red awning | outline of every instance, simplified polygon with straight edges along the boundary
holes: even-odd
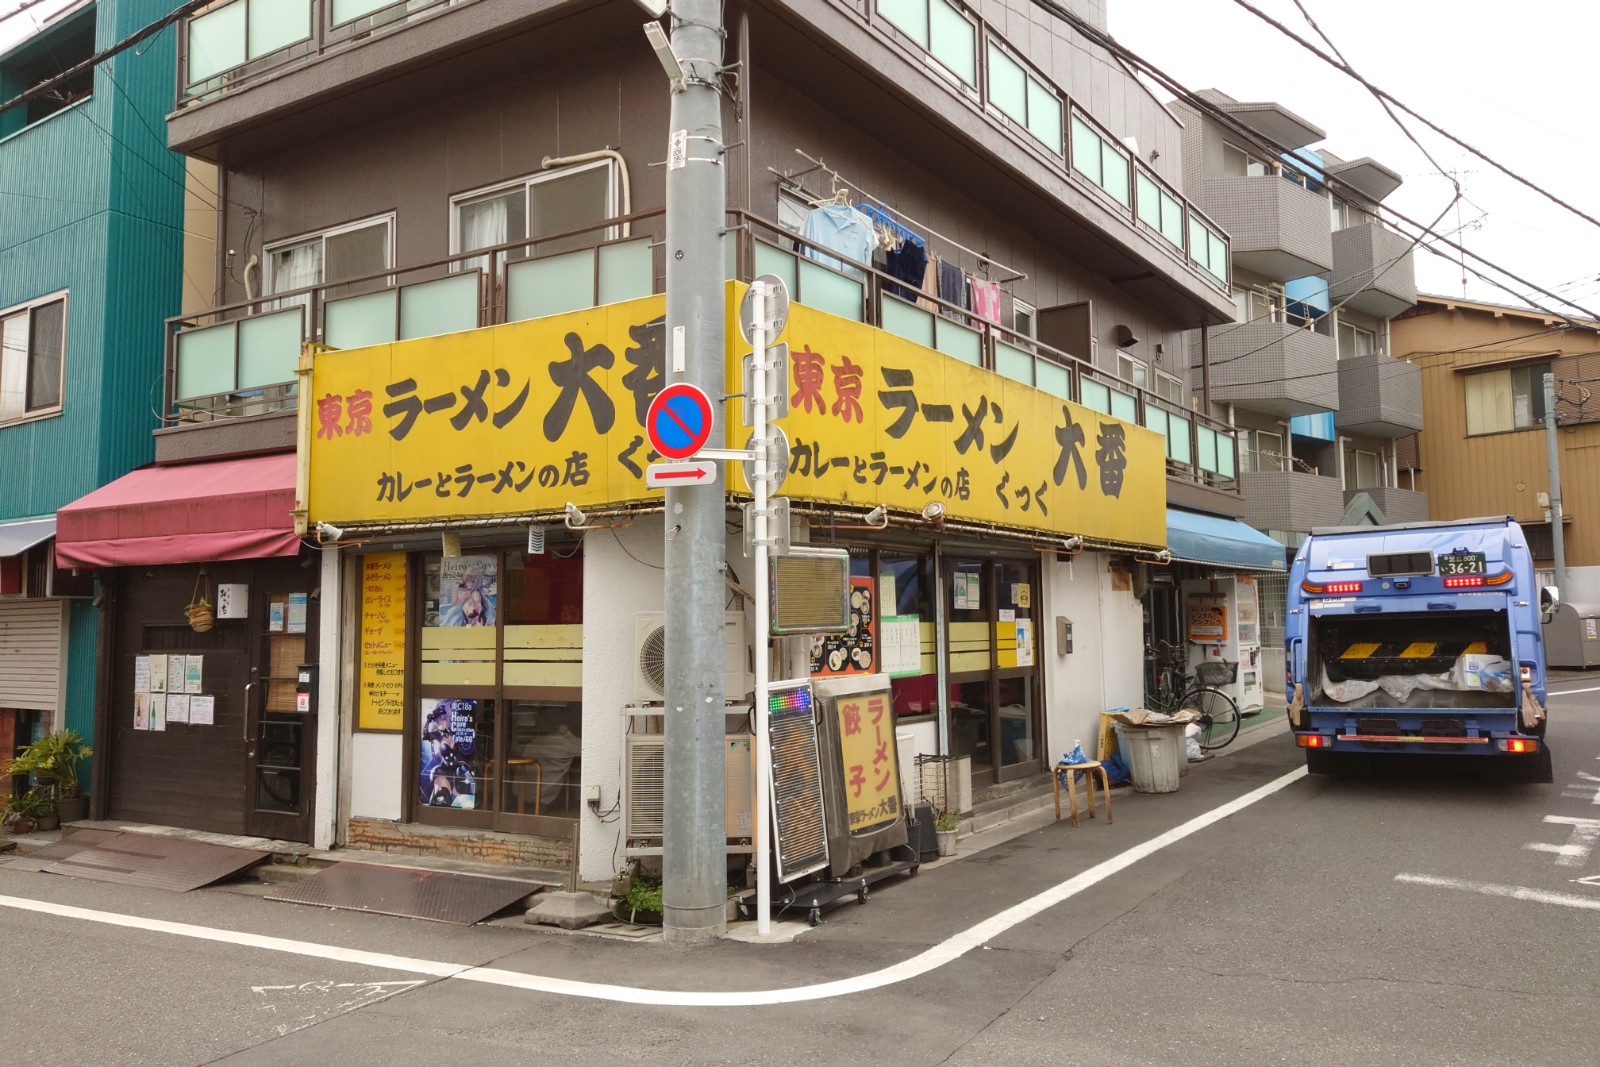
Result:
[[[57,511],[56,554],[59,567],[90,567],[184,563],[296,555],[301,543],[292,528],[297,458],[292,453],[146,468],[130,473]]]

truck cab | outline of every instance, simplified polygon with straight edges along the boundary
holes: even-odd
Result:
[[[1519,760],[1534,780],[1551,781],[1550,756],[1545,743],[1546,671],[1541,629],[1541,596],[1524,533],[1510,517],[1313,530],[1298,550],[1290,570],[1285,639],[1289,723],[1313,773],[1332,773],[1350,756],[1375,753],[1442,754]]]

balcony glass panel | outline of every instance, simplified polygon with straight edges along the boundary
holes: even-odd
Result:
[[[990,44],[988,51],[988,100],[1000,111],[1020,123],[1027,124],[1028,81],[1023,68],[995,45]]]
[[[1116,201],[1124,206],[1131,204],[1129,183],[1130,173],[1129,162],[1126,156],[1103,142],[1104,147],[1101,185]]]
[[[1117,418],[1127,422],[1137,424],[1137,400],[1133,395],[1117,390],[1112,390],[1110,397],[1111,409],[1110,414]]]
[[[930,0],[930,53],[967,85],[976,86],[976,27],[956,9],[940,0]]]
[[[754,248],[754,268],[756,276],[772,274],[784,281],[792,295],[797,291],[797,260],[795,256],[763,242],[756,242]]]
[[[798,301],[806,306],[857,322],[863,321],[863,288],[860,282],[840,275],[808,260],[800,260],[798,274]]]
[[[397,340],[397,290],[391,289],[327,302],[324,306],[325,343],[335,348],[347,349],[391,342]]]
[[[342,24],[394,5],[397,0],[332,0],[332,20],[334,25]]]
[[[1147,225],[1158,230],[1161,228],[1161,201],[1158,184],[1141,171],[1136,174],[1136,198],[1138,218]]]
[[[1209,249],[1209,260],[1207,270],[1219,280],[1226,281],[1228,276],[1227,261],[1227,245],[1221,236],[1208,229],[1207,234]]]
[[[1034,358],[1032,354],[1004,343],[997,343],[995,355],[995,369],[997,373],[1028,385],[1033,385],[1035,381]]]
[[[432,281],[405,286],[400,291],[400,340],[473,330],[479,326],[478,310],[481,272],[473,270]]]
[[[303,337],[303,319],[301,307],[296,306],[291,309],[245,319],[238,324],[238,389],[248,389],[294,381]]]
[[[1213,429],[1200,425],[1197,429],[1198,459],[1197,464],[1202,470],[1214,473],[1218,472],[1218,435]]]
[[[307,39],[311,36],[311,5],[309,0],[242,0],[248,9],[248,58],[253,60]]]
[[[1147,404],[1145,411],[1144,426],[1159,433],[1165,438],[1168,433],[1169,416],[1167,412],[1153,404]]]
[[[1191,445],[1191,425],[1186,417],[1170,416],[1168,422],[1167,451],[1169,458],[1186,465],[1193,465],[1193,460]]]
[[[737,279],[739,275],[739,237],[737,233],[730,232],[723,235],[722,239],[725,273],[725,280]]]
[[[934,347],[934,329],[933,314],[886,294],[881,301],[881,325],[884,330],[928,348]]]
[[[1103,175],[1101,139],[1091,127],[1074,114],[1071,121],[1071,133],[1072,167],[1096,184],[1101,184]]]
[[[1163,236],[1178,249],[1183,248],[1183,210],[1181,201],[1162,190],[1161,194],[1162,208],[1162,216],[1161,231]]]
[[[929,29],[928,0],[878,0],[877,7],[879,14],[894,25],[923,48],[927,48],[929,41]]]
[[[507,321],[518,321],[572,311],[595,306],[595,256],[592,248],[512,264],[507,269]]]
[[[1107,386],[1100,382],[1085,378],[1080,380],[1080,403],[1084,406],[1104,414],[1111,414],[1111,391]]]
[[[204,81],[246,62],[247,5],[245,0],[237,0],[232,4],[207,13],[189,22],[188,61],[187,79],[191,84]]]
[[[1035,361],[1035,386],[1045,392],[1067,399],[1071,398],[1071,374],[1067,368],[1051,361],[1040,358]]]
[[[207,327],[182,331],[177,336],[177,369],[174,399],[183,400],[229,392],[235,388],[236,335],[237,323],[229,322]]]
[[[610,304],[652,295],[654,286],[652,249],[649,238],[624,243],[602,246],[599,250],[599,304]]]
[[[978,332],[941,316],[935,316],[936,349],[945,354],[973,365],[982,365],[982,338]]]
[[[1059,155],[1063,152],[1062,118],[1063,109],[1060,99],[1042,83],[1030,78],[1027,85],[1028,103],[1028,117],[1027,124],[1029,131]]]
[[[1233,479],[1236,475],[1236,439],[1224,434],[1217,434],[1217,465],[1216,472],[1224,478]]]

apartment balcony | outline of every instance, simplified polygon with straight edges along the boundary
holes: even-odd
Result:
[[[1411,241],[1375,222],[1345,228],[1332,234],[1333,260],[1329,298],[1336,305],[1343,304],[1355,310],[1384,319],[1392,318],[1415,305],[1417,298]]]
[[[1270,176],[1211,178],[1203,182],[1198,200],[1205,212],[1230,235],[1233,263],[1277,282],[1327,273],[1335,264],[1329,225],[1328,199],[1281,178]]]
[[[1406,361],[1394,359],[1383,353],[1338,360],[1338,386],[1340,405],[1335,417],[1335,425],[1346,433],[1390,439],[1409,435],[1423,428],[1421,368]]]
[[[1245,521],[1258,529],[1292,532],[1305,532],[1317,527],[1340,524],[1346,509],[1345,496],[1339,479],[1303,471],[1277,471],[1244,472],[1240,479],[1245,503]]]
[[[1366,493],[1383,514],[1389,524],[1423,522],[1429,519],[1426,493],[1402,488],[1381,486],[1362,489],[1347,490],[1344,495],[1347,508],[1357,495]]]
[[[1213,402],[1232,403],[1249,410],[1286,417],[1340,409],[1338,363],[1334,339],[1301,327],[1270,321],[1257,321],[1220,326],[1209,333],[1210,393]],[[1201,344],[1198,332],[1189,333],[1189,361],[1192,367],[1201,364]]]
[[[161,459],[194,458],[291,446],[299,398],[296,371],[306,345],[353,348],[467,331],[660,294],[665,288],[664,216],[659,211],[609,219],[588,229],[521,241],[374,275],[280,293],[167,320],[163,428],[156,431]],[[768,273],[783,278],[794,302],[872,326],[1107,415],[1154,430],[1165,438],[1167,476],[1174,495],[1217,510],[1238,511],[1238,442],[1228,425],[1164,399],[1079,359],[919,293],[917,303],[901,297],[903,282],[870,268],[802,255],[810,243],[757,216],[731,211],[724,243],[726,277],[745,280]]]

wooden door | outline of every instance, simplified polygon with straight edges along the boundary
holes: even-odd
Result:
[[[309,571],[298,570],[260,574],[252,594],[251,654],[244,734],[246,744],[245,821],[248,835],[293,841],[310,841],[315,787],[316,699],[313,693],[308,711],[297,710],[297,684],[300,665],[316,662],[315,622],[312,598],[313,578]]]

